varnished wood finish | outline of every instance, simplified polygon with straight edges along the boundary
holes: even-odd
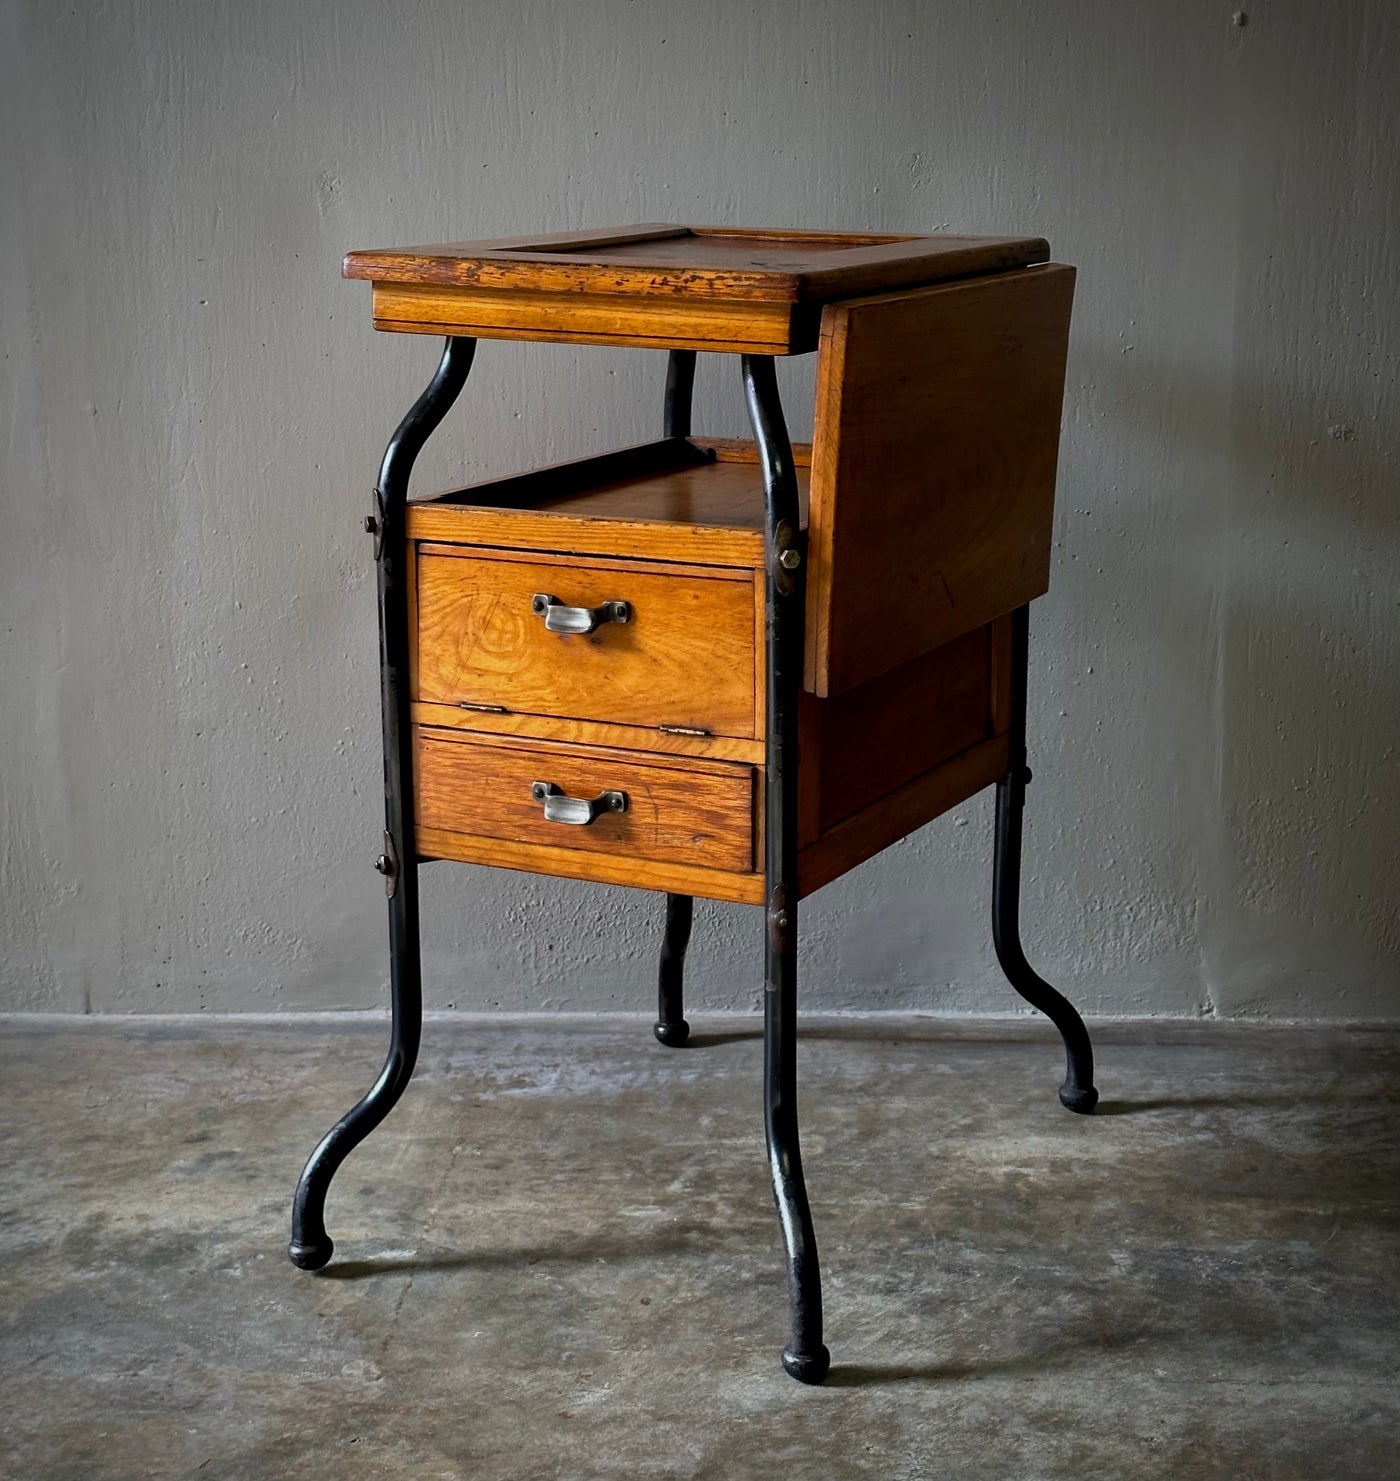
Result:
[[[536,742],[532,747],[485,742],[451,731],[417,731],[418,825],[440,831],[620,857],[639,865],[651,861],[738,874],[753,869],[755,770],[749,766],[652,757]],[[556,786],[571,797],[593,798],[608,790],[625,792],[629,804],[625,812],[606,812],[586,827],[547,821],[530,787],[539,780]]]
[[[1013,661],[1013,617],[1008,615],[997,619],[990,625],[992,677],[991,686],[991,711],[992,733],[996,735],[1006,734],[1011,724],[1013,699],[1012,694]]]
[[[798,868],[799,891],[805,897],[1005,776],[1009,759],[1006,735],[992,737],[921,776],[830,829],[799,851]]]
[[[917,239],[650,228],[352,256],[346,272],[375,280],[377,313],[397,327],[717,349],[791,350],[794,322],[822,313],[814,446],[794,448],[808,537],[808,685],[800,716],[799,890],[809,893],[998,779],[1006,769],[1011,666],[1009,610],[1045,588],[1072,269],[1024,265],[1045,258],[1039,239]],[[415,543],[413,713],[419,749],[423,853],[734,901],[761,900],[763,718],[764,484],[752,440],[673,438],[447,492],[409,506],[407,535]],[[544,823],[530,781],[548,780],[580,796],[619,786],[637,799],[634,810],[579,829]],[[579,638],[548,633],[529,605],[536,590],[581,607],[619,598],[633,604],[634,621]],[[557,761],[558,775],[535,774],[541,757]],[[672,735],[663,723],[707,733]]]
[[[946,235],[883,236],[657,225],[594,233],[350,252],[344,259],[343,275],[383,283],[435,285],[502,291],[518,290],[570,294],[768,301],[781,303],[816,302],[1007,269],[1045,260],[1049,249],[1044,239]]]
[[[777,355],[805,353],[816,347],[820,305],[835,299],[1004,270],[1044,261],[1049,251],[1043,239],[946,236],[908,237],[662,226],[349,253],[342,268],[346,277],[372,280],[374,327],[389,331],[575,343],[603,343]]]
[[[386,331],[539,342],[624,344],[644,348],[683,348],[722,352],[790,355],[815,349],[819,327],[819,313],[793,304],[746,300],[668,297],[660,300],[614,295],[513,290],[485,290],[421,284],[375,283],[372,296],[374,328]]]
[[[704,437],[696,436],[690,439],[692,444],[711,453],[717,461],[751,464],[757,464],[759,460],[756,444],[750,439]],[[812,447],[810,443],[794,442],[791,446],[794,464],[800,470],[810,469]],[[799,482],[805,491],[806,481],[799,470]]]
[[[830,306],[824,311],[812,466],[808,600],[807,687],[821,695],[838,694],[1025,603],[1046,590],[1073,268],[1050,266]]]
[[[760,569],[763,562],[763,484],[752,442],[696,439],[680,443],[680,451],[661,443],[456,490],[409,504],[407,527],[410,539]],[[798,448],[800,500],[805,508],[810,449]]]
[[[526,872],[664,892],[742,904],[762,904],[764,879],[760,873],[736,873],[657,861],[635,860],[622,856],[545,845],[522,843],[420,826],[417,833],[421,857],[485,865]]]
[[[663,724],[703,729],[719,735],[752,739],[759,734],[755,699],[754,573],[710,567],[682,567],[495,551],[445,546],[417,547],[416,701],[500,705],[511,711],[653,728]],[[564,605],[595,607],[613,599],[629,602],[633,614],[626,624],[607,623],[586,636],[551,633],[530,605],[535,592],[556,596]]]
[[[517,713],[497,713],[472,710],[446,704],[414,702],[412,709],[414,723],[478,734],[484,738],[503,737],[551,740],[586,746],[636,750],[663,755],[762,764],[764,751],[762,740],[668,732],[656,727],[645,727]]]
[[[989,626],[965,635],[841,695],[811,702],[818,710],[816,756],[802,760],[815,773],[818,831],[829,832],[842,822],[991,736],[991,632]]]

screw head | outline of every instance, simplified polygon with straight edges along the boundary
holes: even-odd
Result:
[[[389,875],[392,871],[392,863],[387,855],[380,854],[374,862],[374,867],[376,871],[385,876]]]
[[[790,547],[781,552],[779,559],[780,564],[787,570],[794,570],[801,563],[801,554],[796,548]]]
[[[368,515],[364,517],[363,527],[365,532],[372,535],[378,532],[378,522],[375,516]]]

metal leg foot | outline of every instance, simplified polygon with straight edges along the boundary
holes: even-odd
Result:
[[[765,1006],[765,1129],[771,1177],[784,1240],[788,1276],[791,1341],[782,1351],[782,1363],[789,1375],[801,1382],[820,1384],[830,1371],[830,1354],[823,1342],[823,1314],[819,1259],[801,1160],[796,1101],[795,911],[787,908],[787,926],[774,926],[774,912],[770,907],[768,923],[768,977]]]
[[[336,1123],[313,1152],[301,1176],[294,1196],[289,1259],[301,1269],[316,1270],[329,1263],[335,1246],[325,1228],[324,1213],[326,1197],[335,1174],[345,1157],[379,1125],[398,1101],[412,1076],[421,1036],[421,977],[418,944],[416,869],[408,869],[397,882],[396,896],[391,902],[391,970],[393,1009],[390,1048],[379,1077],[363,1098]]]
[[[1083,1114],[1092,1112],[1100,1097],[1095,1087],[1092,1045],[1082,1019],[1071,1003],[1033,970],[1026,958],[1020,937],[1019,917],[1024,801],[1030,772],[1026,764],[1025,727],[1028,650],[1028,609],[1023,606],[1013,614],[1011,761],[1009,775],[997,785],[994,862],[993,935],[996,956],[1010,984],[1018,994],[1051,1019],[1060,1032],[1066,1052],[1066,1075],[1058,1096],[1065,1108]]]
[[[669,1047],[682,1047],[689,1038],[689,1025],[683,1015],[683,989],[684,963],[691,932],[693,915],[693,898],[685,895],[667,894],[666,900],[665,927],[660,957],[658,979],[658,1020],[654,1026],[654,1034],[659,1042]]]
[[[791,1340],[782,1353],[783,1368],[799,1382],[820,1383],[828,1374],[831,1356],[823,1342],[822,1296],[818,1255],[801,1161],[797,1105],[797,784],[798,772],[797,715],[803,671],[805,556],[798,515],[796,474],[771,357],[744,356],[743,371],[747,403],[764,476],[766,508],[765,623],[767,729],[765,755],[765,1132],[772,1181],[785,1247],[789,1289]]]
[[[413,801],[414,790],[409,671],[408,551],[405,530],[407,492],[414,459],[462,389],[474,357],[474,339],[448,338],[437,373],[397,429],[386,450],[367,527],[373,536],[378,585],[385,808],[384,851],[375,865],[385,877],[389,919],[392,1019],[390,1048],[379,1077],[363,1098],[327,1133],[306,1164],[294,1196],[289,1257],[300,1269],[317,1270],[330,1260],[335,1245],[325,1230],[324,1208],[331,1181],[344,1158],[386,1118],[408,1084],[417,1057],[422,1021],[417,858]]]

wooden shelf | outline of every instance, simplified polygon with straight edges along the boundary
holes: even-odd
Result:
[[[408,536],[416,540],[755,568],[763,567],[764,489],[753,443],[720,439],[673,438],[442,493],[408,505]],[[810,449],[800,445],[794,449],[805,519]]]

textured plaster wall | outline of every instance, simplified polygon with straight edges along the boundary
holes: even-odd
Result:
[[[1090,1010],[1118,1013],[1373,1016],[1397,1013],[1397,335],[1400,10],[1388,3],[1263,0],[1237,25],[1229,2],[544,3],[7,0],[0,43],[4,501],[0,603],[0,1007],[81,1011],[316,1008],[378,1005],[386,972],[378,840],[377,680],[370,548],[359,527],[385,436],[432,371],[434,342],[371,333],[366,289],[336,276],[345,248],[665,219],[863,229],[1043,233],[1081,273],[1067,399],[1052,593],[1034,609],[1026,934],[1033,958]],[[820,1007],[1007,1009],[986,936],[990,805],[984,796],[826,890],[805,907],[805,1002]],[[650,1003],[659,898],[440,864],[425,872],[427,995],[432,1007],[634,1008]],[[460,404],[420,464],[423,489],[648,437],[658,421],[662,354],[486,344]],[[750,909],[701,906],[692,953],[696,1004],[740,1008],[758,999],[759,919]],[[743,430],[732,362],[705,365],[697,397],[707,431]],[[810,364],[787,372],[795,430],[809,424]]]

